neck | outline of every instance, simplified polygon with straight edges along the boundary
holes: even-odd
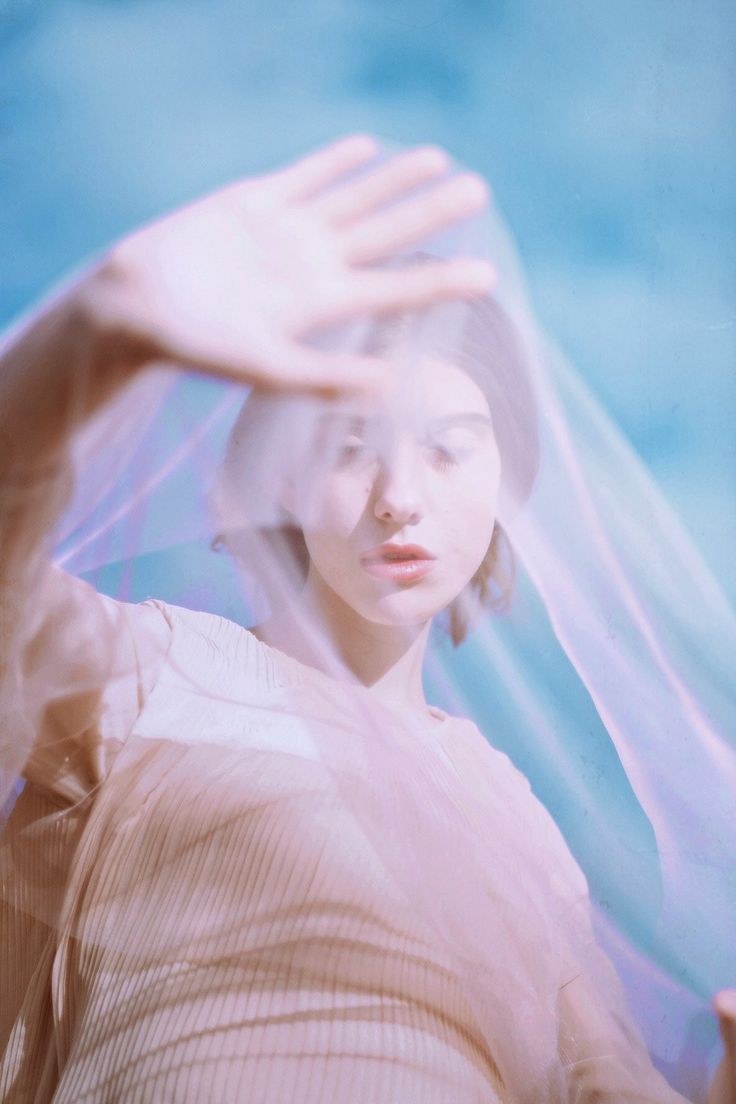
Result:
[[[409,626],[382,625],[365,619],[335,594],[311,568],[304,589],[297,600],[265,622],[251,630],[258,639],[301,662],[331,674],[346,677],[372,689],[376,696],[386,704],[422,712],[427,710],[422,681],[422,671],[431,621]],[[335,672],[335,656],[342,671]]]

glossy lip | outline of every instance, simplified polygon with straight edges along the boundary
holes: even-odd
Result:
[[[362,568],[373,577],[401,584],[415,583],[425,577],[434,567],[435,557],[423,547],[413,544],[403,545],[388,543],[361,555],[360,560]]]

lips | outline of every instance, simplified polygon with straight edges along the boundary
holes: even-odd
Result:
[[[388,543],[364,553],[360,558],[361,565],[366,572],[374,577],[398,583],[413,583],[423,578],[432,570],[436,558],[427,550],[420,546],[413,544],[403,545]]]

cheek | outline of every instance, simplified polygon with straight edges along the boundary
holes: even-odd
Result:
[[[448,549],[461,565],[469,565],[472,574],[485,556],[492,537],[496,516],[498,493],[498,473],[496,468],[483,467],[477,474],[477,478],[462,481],[454,488],[454,492],[446,507],[444,520]]]
[[[495,522],[495,513],[493,501],[470,499],[454,503],[446,519],[446,529],[449,539],[448,543],[455,554],[464,560],[472,560],[485,554],[491,539]]]
[[[321,533],[347,537],[354,531],[365,511],[371,492],[371,485],[368,479],[343,477],[333,478],[323,486],[314,500],[309,528],[316,534]]]
[[[307,457],[294,481],[295,485],[289,508],[303,530],[317,533],[322,530],[334,530],[339,524],[337,519],[349,520],[367,493],[367,479],[355,477],[364,474],[334,469],[321,458],[313,462]]]
[[[333,582],[350,570],[349,566],[352,561],[351,548],[351,539],[364,514],[370,493],[370,483],[364,479],[347,478],[338,476],[324,483],[311,502],[308,517],[301,515],[300,520],[310,558],[323,576]]]

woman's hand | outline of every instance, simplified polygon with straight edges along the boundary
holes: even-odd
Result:
[[[708,1097],[708,1104],[736,1104],[736,989],[725,989],[716,994],[713,1003],[718,1019],[725,1052],[723,1060],[716,1073]]]
[[[468,173],[446,178],[447,157],[434,147],[412,149],[351,180],[348,174],[369,164],[376,157],[377,145],[369,136],[353,136],[319,151],[278,172],[230,185],[133,233],[112,249],[85,287],[87,304],[117,344],[115,362],[126,359],[119,345],[127,343],[143,362],[164,360],[272,389],[296,388],[330,392],[379,386],[384,369],[368,358],[325,353],[308,346],[302,339],[321,328],[360,316],[422,308],[444,299],[467,298],[488,291],[493,278],[489,266],[472,259],[419,264],[395,271],[370,265],[483,208],[488,194],[481,178]],[[426,185],[419,195],[407,198],[418,185]]]

